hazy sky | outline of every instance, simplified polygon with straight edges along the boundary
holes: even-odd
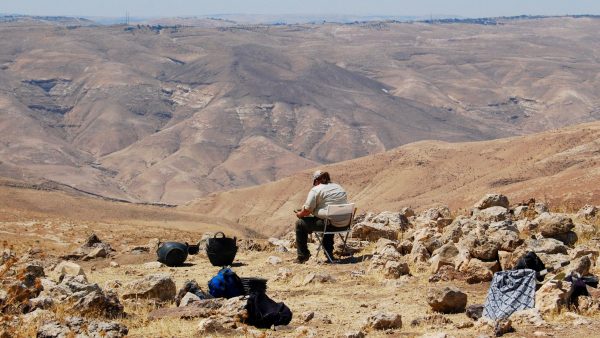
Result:
[[[249,0],[107,0],[0,0],[0,13],[12,13],[36,15],[120,16],[129,10],[130,16],[142,17],[157,16],[198,16],[214,14],[333,14],[410,16],[453,15],[468,17],[499,16],[507,16],[525,14],[553,15],[574,14],[600,14],[600,0],[396,0]]]

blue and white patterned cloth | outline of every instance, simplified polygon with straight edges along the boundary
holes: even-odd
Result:
[[[535,271],[530,269],[518,269],[520,270],[503,271],[495,273],[488,292],[484,306],[483,316],[495,320],[507,318],[513,313],[517,311],[535,307],[535,288],[536,286]]]

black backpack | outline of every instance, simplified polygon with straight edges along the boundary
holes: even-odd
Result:
[[[538,273],[546,268],[544,264],[537,255],[533,251],[529,251],[518,260],[513,270],[522,269],[530,269],[536,271],[536,277],[540,282],[545,278]]]
[[[251,293],[248,297],[246,308],[248,312],[247,324],[252,325],[258,328],[271,328],[272,326],[285,325],[289,324],[292,318],[292,311],[282,302],[278,303],[269,298],[265,293],[259,292]]]

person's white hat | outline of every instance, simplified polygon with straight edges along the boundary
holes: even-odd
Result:
[[[323,173],[321,170],[318,170],[314,172],[312,178],[313,176],[313,181],[319,178]]]

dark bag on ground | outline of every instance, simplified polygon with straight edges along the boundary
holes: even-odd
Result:
[[[230,298],[240,296],[245,294],[243,285],[241,280],[238,275],[229,268],[223,268],[208,282],[209,292],[213,297],[222,298]]]
[[[269,298],[265,293],[251,293],[248,298],[246,308],[248,312],[248,317],[246,324],[252,325],[258,328],[269,328],[273,326],[284,325],[289,324],[292,318],[292,311],[282,302],[278,303]]]
[[[539,272],[546,268],[544,264],[537,255],[533,251],[529,251],[518,260],[513,270],[522,269],[530,269],[536,271],[536,277],[538,281],[542,281],[544,278],[544,276],[540,276]]]

